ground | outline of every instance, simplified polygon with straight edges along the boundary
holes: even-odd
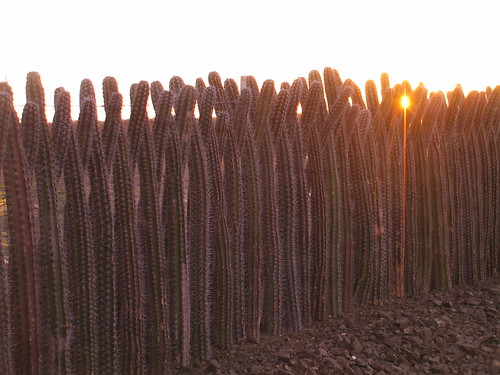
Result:
[[[264,336],[259,344],[246,342],[234,346],[226,351],[216,351],[211,361],[197,361],[189,368],[175,370],[173,374],[274,374],[278,375],[347,374],[422,374],[431,373],[454,374],[500,374],[500,277],[496,276],[478,285],[411,298],[389,300],[378,306],[368,305],[354,308],[352,312],[341,317],[319,322],[299,332],[291,332],[278,336]]]

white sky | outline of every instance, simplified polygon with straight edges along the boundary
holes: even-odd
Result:
[[[500,33],[498,29],[500,2],[496,0],[356,0],[329,1],[311,0],[256,0],[243,2],[236,0],[141,0],[132,4],[126,1],[106,0],[66,1],[58,0],[11,0],[0,3],[0,80],[7,80],[13,87],[17,106],[24,104],[25,75],[31,70],[41,73],[48,104],[52,104],[53,90],[61,85],[70,91],[75,104],[81,80],[90,77],[99,93],[103,78],[107,75],[115,76],[128,103],[129,85],[140,80],[160,80],[166,88],[172,75],[179,75],[190,85],[199,77],[206,79],[209,72],[216,69],[223,79],[231,77],[239,81],[240,75],[254,75],[260,84],[269,77],[279,83],[307,75],[313,68],[321,71],[327,66],[337,69],[343,79],[351,78],[362,88],[367,79],[373,79],[378,83],[381,72],[388,72],[393,84],[407,78],[414,86],[421,81],[431,90],[452,90],[456,83],[461,83],[466,91],[500,84]],[[75,108],[73,118],[79,112]]]

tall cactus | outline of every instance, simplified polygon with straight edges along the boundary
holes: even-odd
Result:
[[[41,120],[44,122],[47,122],[45,111],[45,94],[40,75],[38,72],[31,72],[27,74],[26,85],[26,100],[37,104],[39,108]]]
[[[327,66],[324,70],[324,79],[325,93],[327,98],[328,108],[330,109],[337,99],[338,93],[342,85],[342,81],[338,72],[338,71],[333,69]]]
[[[91,372],[93,363],[92,346],[93,339],[92,335],[91,312],[91,288],[92,284],[91,267],[91,256],[93,249],[88,204],[85,195],[84,174],[78,146],[74,132],[70,127],[69,136],[68,151],[66,155],[64,170],[65,189],[66,193],[65,201],[63,234],[64,238],[64,247],[63,254],[64,274],[68,320],[67,365],[68,374],[86,373]],[[73,217],[79,217],[79,225],[74,225]]]
[[[262,316],[263,300],[263,251],[261,203],[261,169],[258,158],[258,154],[249,119],[249,108],[247,104],[250,99],[250,90],[245,88],[242,92],[239,105],[234,118],[234,126],[240,134],[237,145],[241,151],[242,181],[242,198],[246,213],[243,218],[243,247],[247,254],[245,268],[246,272],[245,287],[249,292],[246,298],[247,312],[246,336],[254,342],[259,342]]]
[[[198,123],[192,126],[191,141],[191,146],[188,158],[189,174],[188,200],[187,215],[187,224],[190,277],[189,291],[191,335],[191,352],[192,356],[208,358],[212,353],[212,329],[211,325],[213,305],[210,295],[213,273],[211,269],[214,263],[213,247],[210,243],[210,220],[212,216],[211,208],[209,204],[211,191],[207,184],[208,180],[208,158],[206,154],[205,145],[202,141]],[[211,107],[209,111],[211,117]]]
[[[54,181],[57,185],[61,177],[64,167],[66,152],[67,154],[70,141],[70,136],[72,129],[70,92],[65,91],[60,91],[60,93],[55,96],[55,111],[51,129],[51,147],[53,154]]]
[[[91,193],[90,191],[88,204],[90,221],[92,233],[92,242],[94,246],[91,253],[92,289],[91,293],[92,303],[92,317],[93,341],[92,345],[93,355],[93,368],[95,373],[112,373],[114,362],[109,360],[113,355],[113,326],[114,312],[113,289],[113,270],[109,266],[112,262],[112,258],[114,251],[114,236],[111,206],[108,172],[100,133],[97,126],[97,114],[95,98],[89,98],[82,101],[82,112],[89,115],[82,118],[89,122],[85,124],[79,122],[79,126],[88,128],[90,143],[88,171]]]
[[[36,142],[29,145],[29,149],[34,151],[31,167],[34,171],[38,201],[39,237],[36,261],[41,271],[39,283],[42,298],[41,305],[41,326],[46,337],[41,338],[41,346],[44,350],[41,354],[46,360],[40,362],[44,372],[65,373],[66,367],[64,346],[66,338],[66,309],[64,299],[64,287],[62,257],[62,249],[63,245],[59,212],[59,201],[55,183],[49,130],[47,124],[42,121],[38,111],[38,105],[32,102],[27,102],[23,116],[23,126],[37,134],[30,140]]]
[[[117,142],[116,157],[112,163],[114,199],[115,251],[113,258],[114,288],[114,304],[115,308],[113,329],[115,341],[113,359],[115,372],[122,373],[139,374],[150,365],[144,357],[145,350],[149,348],[144,346],[144,337],[149,315],[147,311],[141,312],[141,298],[149,298],[149,291],[145,280],[147,279],[145,267],[139,267],[139,242],[133,180],[130,168],[128,146],[121,119],[121,94],[114,94],[110,99],[110,106],[117,102],[116,110],[110,110],[106,116],[113,116],[109,123],[113,124]]]
[[[302,283],[300,276],[299,238],[298,233],[299,217],[299,204],[297,200],[297,175],[293,163],[292,140],[292,133],[287,130],[285,122],[289,103],[288,91],[281,91],[275,102],[270,121],[270,127],[273,132],[274,143],[276,150],[277,195],[282,198],[278,200],[278,232],[282,247],[279,256],[279,272],[281,285],[280,304],[283,308],[281,312],[281,324],[287,329],[299,330],[302,325],[302,300],[303,296]]]
[[[246,281],[248,273],[247,267],[248,263],[248,255],[244,246],[244,219],[245,211],[243,193],[243,168],[241,164],[241,151],[238,147],[235,131],[234,117],[222,124],[226,127],[223,131],[224,136],[221,140],[221,154],[223,166],[224,187],[227,207],[228,226],[232,266],[232,300],[234,305],[233,312],[234,319],[232,323],[233,335],[235,342],[246,337],[248,310],[247,295],[248,291]]]
[[[165,175],[162,205],[162,216],[164,232],[164,250],[167,258],[169,281],[168,305],[170,312],[170,331],[172,346],[172,355],[177,358],[183,364],[187,364],[189,357],[189,301],[188,297],[189,275],[189,258],[187,250],[187,194],[189,183],[189,171],[187,165],[187,157],[189,150],[189,144],[190,132],[194,114],[194,86],[185,85],[180,92],[176,107],[175,123],[171,124],[166,147],[165,162]]]
[[[0,246],[0,329],[3,333],[8,331],[7,313],[8,311],[7,304],[7,290],[6,265],[4,252],[3,235],[2,236]],[[0,337],[0,370],[4,373],[8,373],[8,337],[4,335]]]
[[[34,211],[30,180],[28,179],[27,168],[19,127],[19,121],[14,110],[11,96],[2,92],[0,96],[0,118],[3,123],[0,128],[6,132],[0,136],[7,138],[3,167],[3,172],[10,244],[7,255],[6,273],[7,289],[6,293],[8,334],[9,344],[8,348],[9,372],[16,374],[40,374],[40,348],[39,343],[40,295],[39,284],[40,272],[35,261],[35,254],[36,244],[34,230]]]

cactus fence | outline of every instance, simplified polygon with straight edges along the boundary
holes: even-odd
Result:
[[[499,272],[500,230],[499,184],[500,86],[464,95],[459,85],[454,91],[429,93],[423,85],[412,89],[407,81],[392,87],[386,74],[381,77],[381,101],[374,81],[367,81],[364,98],[359,87],[349,79],[342,81],[337,71],[326,67],[322,76],[317,70],[277,89],[270,79],[259,88],[253,76],[244,77],[241,89],[232,78],[223,83],[216,71],[209,74],[208,85],[200,78],[194,86],[186,85],[180,77],[172,77],[167,91],[159,81],[135,83],[130,89],[132,111],[128,122],[121,119],[122,98],[115,78],[107,77],[102,81],[106,116],[103,125],[98,122],[94,89],[90,80],[81,81],[79,121],[71,121],[69,93],[62,88],[55,90],[55,115],[51,124],[46,120],[44,90],[38,73],[27,74],[27,102],[20,120],[14,110],[12,90],[6,83],[0,83],[0,129],[2,240],[0,244],[0,374],[162,374],[197,357],[210,357],[213,346],[225,348],[244,338],[258,342],[261,332],[277,334],[286,330],[297,330],[325,317],[348,311],[353,304],[377,303],[392,296],[412,295],[477,282]],[[412,100],[407,113],[407,190],[404,213],[402,198],[403,142],[403,111],[399,101],[405,90]],[[151,95],[155,119],[149,120],[146,107]]]

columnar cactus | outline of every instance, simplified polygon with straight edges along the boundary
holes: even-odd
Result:
[[[134,186],[130,169],[128,146],[121,119],[121,94],[115,93],[110,99],[110,106],[113,108],[116,101],[116,108],[110,110],[106,116],[114,116],[110,121],[114,125],[116,134],[116,156],[112,164],[114,200],[114,232],[116,240],[112,266],[114,275],[113,284],[113,293],[115,310],[113,327],[114,335],[114,343],[113,364],[116,373],[122,373],[139,374],[150,365],[144,357],[146,347],[144,337],[147,333],[149,321],[149,315],[147,311],[141,311],[141,306],[147,305],[142,299],[148,299],[149,295],[147,287],[147,271],[145,266],[139,267],[139,239],[138,235],[136,206],[134,194]],[[142,257],[140,261],[146,261]]]
[[[0,119],[2,123],[0,127],[4,132],[1,136],[6,138],[5,153],[2,161],[9,234],[9,245],[5,267],[6,290],[8,335],[9,344],[7,349],[8,373],[20,373],[41,374],[40,361],[41,350],[40,345],[40,320],[41,316],[40,270],[36,261],[36,242],[34,230],[34,208],[30,181],[28,177],[27,166],[22,143],[18,117],[14,110],[11,96],[1,91],[0,96]]]
[[[63,258],[68,322],[67,355],[67,374],[87,373],[92,371],[94,360],[92,350],[93,337],[92,322],[92,278],[91,259],[93,248],[88,203],[85,195],[84,176],[84,171],[75,134],[70,127],[69,136],[68,151],[66,155],[64,170],[65,189],[66,193],[65,201],[63,235],[64,241]],[[78,225],[74,225],[74,217],[79,217]]]
[[[54,183],[58,184],[64,168],[65,158],[68,151],[70,140],[70,135],[72,130],[71,107],[70,93],[64,90],[55,96],[55,111],[51,129],[51,147],[53,155]]]

